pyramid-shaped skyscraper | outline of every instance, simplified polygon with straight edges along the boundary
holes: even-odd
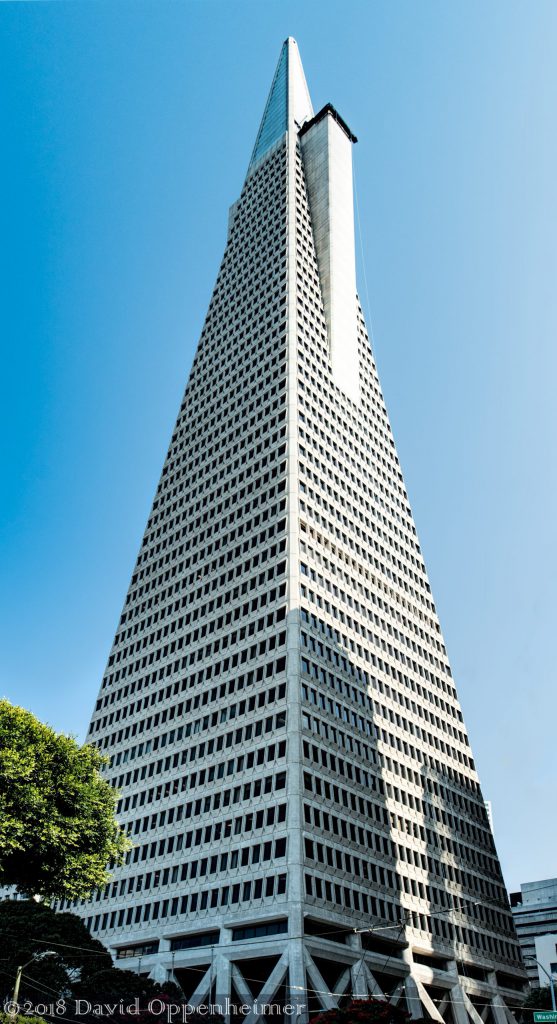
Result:
[[[159,979],[176,978],[190,1004],[217,1004],[229,1018],[240,1005],[250,1005],[249,1024],[268,1006],[294,1006],[283,1018],[300,1020],[350,995],[377,994],[406,1005],[413,1016],[459,1024],[506,1024],[520,996],[524,976],[506,893],[356,290],[352,180],[353,133],[330,103],[314,114],[296,44],[291,38],[283,45],[241,195],[230,211],[227,245],[92,719],[88,739],[111,759],[106,775],[121,793],[119,814],[135,846],[106,889],[76,908],[121,964]]]

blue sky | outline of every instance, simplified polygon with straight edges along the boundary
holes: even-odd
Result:
[[[557,5],[552,2],[323,2],[176,2],[2,3],[0,12],[1,182],[2,508],[1,691],[56,727],[84,737],[223,250],[228,206],[238,197],[282,40],[291,33],[298,41],[315,108],[332,101],[360,139],[354,152],[367,290],[360,258],[359,283],[407,485],[485,795],[493,804],[497,843],[509,885],[557,874],[555,798],[556,694],[554,662],[556,550],[555,529],[557,182]]]

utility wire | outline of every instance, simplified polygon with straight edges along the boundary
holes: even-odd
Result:
[[[340,998],[346,995],[346,991],[338,992],[328,989],[321,990],[306,986],[295,991],[303,991],[306,996],[311,994],[320,995],[328,995],[336,998]],[[53,993],[59,997],[59,993],[45,985],[34,982],[25,974],[25,979],[30,986],[43,994],[47,992]],[[210,965],[202,967],[188,967],[188,970],[200,974],[205,974],[210,969]],[[518,1010],[522,1008],[521,1002],[511,1006],[507,1003],[508,1009]],[[451,995],[451,1002],[460,1005],[466,1005],[465,1000],[461,999],[452,999]],[[245,981],[250,982],[258,983],[260,979],[251,978],[243,975]],[[78,1024],[80,1023],[64,1016],[64,1020],[68,1021],[71,1024]],[[380,970],[385,970],[390,957],[389,956]],[[0,970],[0,974],[3,974],[11,979],[11,975],[4,971]],[[311,1016],[312,1013],[323,1013],[323,1009],[315,1011],[309,1011]],[[386,1003],[390,1001],[387,995],[382,995]],[[376,996],[369,997],[379,999],[382,997]],[[405,974],[400,980],[405,980],[406,976]]]

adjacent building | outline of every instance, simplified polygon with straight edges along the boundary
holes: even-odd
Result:
[[[510,903],[527,973],[532,984],[538,986],[545,986],[549,984],[548,974],[557,976],[557,878],[537,881],[522,884],[519,892],[510,893]]]
[[[119,815],[136,844],[125,865],[93,900],[77,907],[90,928],[127,967],[178,980],[190,1003],[219,1004],[227,1015],[246,1003],[255,1022],[261,1006],[290,1004],[298,1020],[351,994],[373,994],[406,1004],[413,1016],[461,1024],[508,1024],[525,980],[513,920],[356,289],[352,179],[353,132],[331,103],[314,112],[294,39],[283,45],[240,197],[230,210],[227,245],[89,729],[89,739],[111,760],[106,774],[121,793]]]

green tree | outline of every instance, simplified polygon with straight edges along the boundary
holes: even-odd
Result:
[[[75,982],[86,984],[95,973],[113,970],[111,956],[102,944],[91,936],[82,920],[76,915],[69,913],[57,913],[47,905],[33,900],[8,900],[0,901],[0,947],[2,951],[2,994],[11,996],[18,966],[28,964],[22,976],[20,991],[20,1004],[27,1000],[34,1004],[51,1001],[71,991]],[[41,958],[40,954],[47,951],[58,955]]]
[[[66,1001],[68,1019],[75,1018],[73,1000],[81,1000],[79,1017],[88,1018],[87,1004],[129,1002],[137,999],[140,1006],[144,1006],[155,997],[180,1002],[181,994],[175,985],[168,983],[163,987],[146,977],[114,967],[110,954],[98,940],[91,936],[81,918],[71,913],[57,913],[47,905],[30,900],[2,900],[0,904],[0,948],[2,952],[0,1002],[11,997],[18,966],[27,964],[21,979],[19,1003],[22,1008],[27,1001],[33,1006],[55,1003],[61,997]],[[121,1023],[124,1016],[119,1009],[113,1018]],[[49,957],[39,956],[48,951]]]
[[[552,1003],[550,985],[540,987],[531,987],[520,1009],[520,1016],[521,1020],[531,1022],[533,1019],[533,1011],[547,1011],[552,1010]]]
[[[34,1016],[14,1015],[2,1012],[0,1012],[0,1024],[45,1024],[44,1018]]]
[[[107,866],[109,862],[121,863],[130,844],[114,817],[117,795],[99,773],[105,759],[90,745],[79,746],[74,739],[56,732],[36,719],[31,713],[0,699],[0,885],[13,885],[23,894],[53,899],[64,898],[87,898],[92,890],[105,884],[109,877]]]
[[[374,998],[362,998],[360,999],[352,999],[341,1007],[325,1011],[312,1018],[312,1024],[408,1024],[410,1016],[406,1011],[387,1001]]]

